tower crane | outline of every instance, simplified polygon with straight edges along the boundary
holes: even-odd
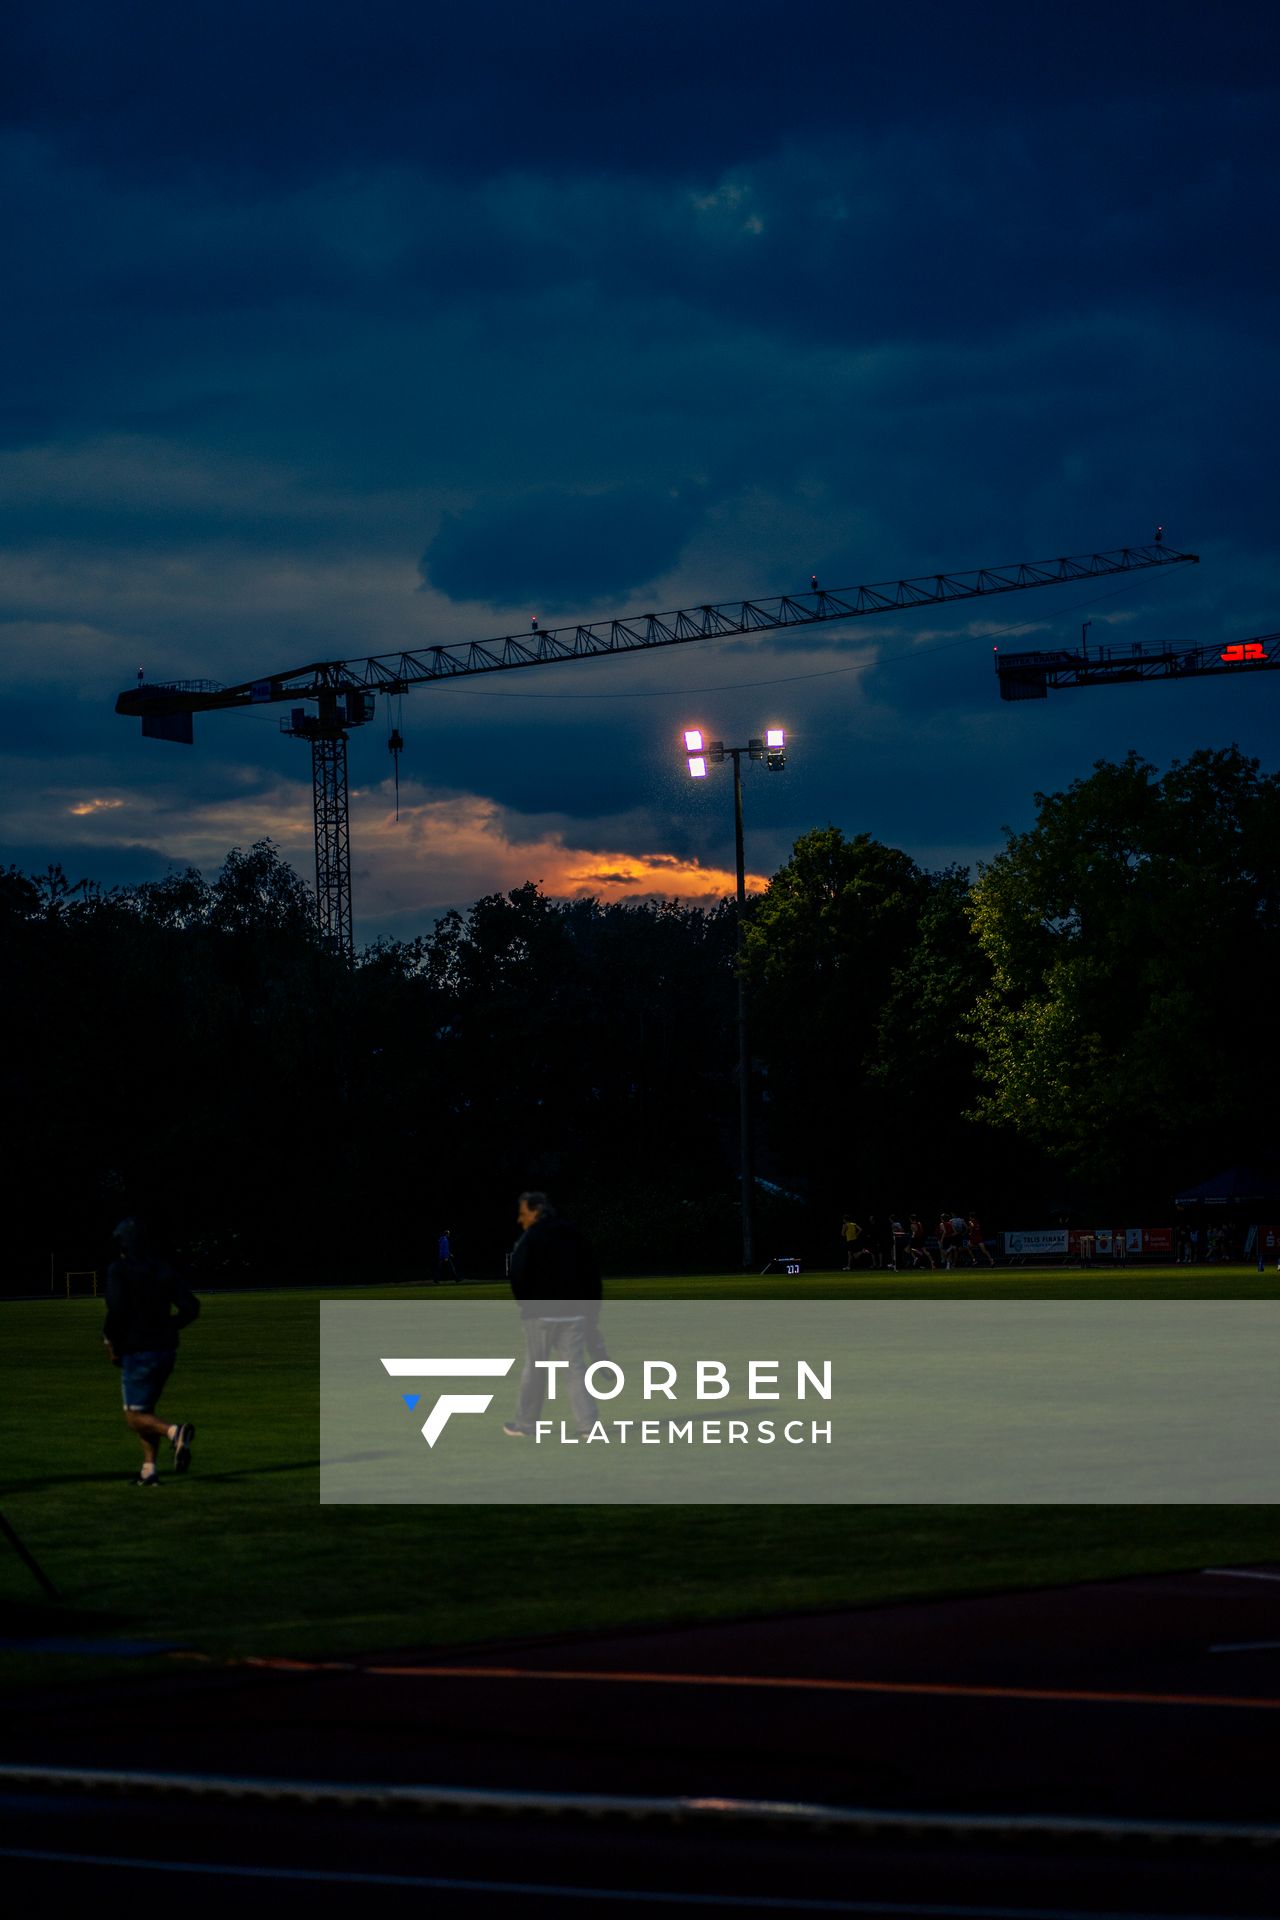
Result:
[[[996,653],[995,662],[1002,700],[1046,699],[1048,689],[1223,675],[1280,668],[1280,632],[1217,645],[1167,642],[1156,648],[1135,643],[1124,647],[1013,653]]]
[[[323,939],[350,964],[354,958],[350,866],[347,743],[349,730],[372,721],[377,694],[396,696],[429,682],[692,642],[711,637],[802,627],[1198,561],[1158,541],[1153,545],[916,577],[836,590],[822,589],[813,575],[809,593],[718,603],[549,628],[534,620],[528,633],[349,660],[319,662],[227,686],[208,680],[144,681],[118,695],[115,711],[141,720],[143,736],[192,744],[194,714],[300,701],[315,703],[315,713],[295,704],[280,730],[310,743],[312,754],[318,920]]]

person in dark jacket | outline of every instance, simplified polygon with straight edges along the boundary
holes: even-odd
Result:
[[[142,1225],[135,1219],[125,1219],[114,1229],[121,1256],[109,1266],[106,1291],[107,1311],[102,1338],[110,1361],[121,1368],[125,1423],[138,1435],[144,1459],[135,1485],[158,1487],[157,1452],[166,1439],[173,1449],[173,1471],[183,1474],[190,1466],[195,1427],[189,1422],[166,1423],[156,1412],[157,1402],[175,1364],[180,1331],[197,1319],[201,1307],[186,1282],[169,1263],[151,1254]]]
[[[556,1399],[561,1402],[560,1417],[574,1426],[580,1439],[595,1425],[598,1410],[585,1385],[588,1346],[597,1355],[603,1351],[598,1332],[598,1304],[602,1296],[600,1273],[590,1244],[573,1223],[558,1216],[544,1192],[526,1191],[519,1196],[517,1217],[522,1233],[510,1259],[509,1281],[522,1315],[526,1353],[515,1415],[502,1429],[511,1438],[530,1438],[542,1411],[549,1377],[544,1362],[555,1360],[568,1363],[557,1379]],[[566,1379],[569,1411],[567,1420],[562,1399]]]

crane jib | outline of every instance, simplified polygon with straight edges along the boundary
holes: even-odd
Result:
[[[1049,690],[1148,681],[1228,675],[1280,668],[1280,632],[1237,641],[1210,644],[1166,643],[1150,647],[1137,643],[1088,649],[997,654],[995,662],[1002,700],[1046,699]]]
[[[230,686],[193,681],[140,684],[118,696],[116,712],[143,719],[145,732],[172,739],[157,724],[163,717],[298,700],[326,700],[354,688],[395,693],[429,682],[692,642],[706,638],[791,629],[1197,561],[1199,556],[1156,544],[1054,559],[947,572],[847,588],[718,603],[542,629],[480,641],[433,646],[353,660],[318,662]],[[361,722],[335,704],[329,724],[354,725]]]

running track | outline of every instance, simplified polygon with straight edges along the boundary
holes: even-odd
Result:
[[[290,1894],[315,1912],[428,1898],[432,1913],[580,1909],[1016,1916],[1280,1914],[1280,1566],[1209,1571],[1062,1589],[461,1652],[400,1648],[357,1666],[276,1662],[227,1668],[181,1659],[161,1694],[143,1698],[125,1674],[85,1697],[43,1697],[37,1720],[6,1715],[0,1760],[23,1771],[0,1778],[0,1871],[6,1884],[65,1898],[118,1881],[120,1899],[185,1905],[205,1890],[247,1912],[274,1909]],[[160,1775],[150,1783],[57,1777],[52,1768]],[[288,1793],[209,1786],[214,1778],[296,1783]],[[371,1796],[371,1785],[434,1791]]]

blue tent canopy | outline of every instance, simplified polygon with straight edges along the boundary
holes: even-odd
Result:
[[[1227,1169],[1198,1185],[1187,1188],[1175,1196],[1175,1206],[1240,1204],[1263,1201],[1269,1202],[1280,1201],[1280,1178],[1249,1167],[1237,1167]]]

